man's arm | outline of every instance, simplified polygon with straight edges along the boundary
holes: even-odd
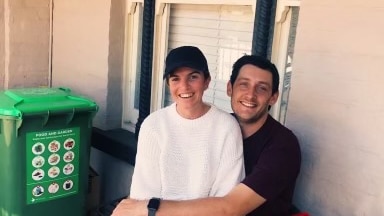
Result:
[[[192,200],[184,201],[174,201],[162,200],[158,211],[156,215],[159,216],[210,216],[214,215],[227,216],[240,216],[245,215],[253,210],[263,204],[266,200],[244,184],[241,183],[234,187],[229,194],[223,197],[211,197]],[[112,216],[124,216],[128,215],[133,216],[147,216],[148,212],[146,208],[147,201],[139,201],[127,199],[122,201],[113,212]]]

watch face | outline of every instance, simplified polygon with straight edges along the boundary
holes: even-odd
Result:
[[[158,210],[160,203],[160,198],[153,198],[149,200],[149,202],[147,206],[148,209]]]

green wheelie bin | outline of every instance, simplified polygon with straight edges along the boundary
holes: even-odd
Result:
[[[97,105],[94,101],[72,93],[69,88],[24,88],[0,91],[0,216],[86,216],[86,198],[87,194],[90,146],[90,139],[92,127],[92,121],[98,109]]]

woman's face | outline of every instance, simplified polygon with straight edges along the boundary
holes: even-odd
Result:
[[[168,83],[171,95],[174,102],[176,102],[178,109],[190,109],[195,108],[199,106],[203,103],[202,99],[204,91],[207,89],[210,82],[210,78],[205,79],[203,72],[197,71],[191,68],[185,67],[180,67],[173,72],[168,79]]]

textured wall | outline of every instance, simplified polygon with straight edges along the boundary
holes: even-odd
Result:
[[[1,14],[0,23],[0,38],[1,42],[0,49],[0,65],[1,69],[0,78],[0,88],[32,87],[39,86],[47,86],[49,75],[49,40],[50,30],[49,26],[50,20],[50,9],[49,0],[38,0],[34,1],[20,0],[2,0],[0,8]]]
[[[108,72],[108,80],[107,111],[107,124],[111,128],[121,128],[122,116],[122,101],[123,103],[122,94],[123,66],[124,50],[124,42],[125,20],[125,7],[124,0],[111,0],[110,22],[109,41]]]
[[[384,66],[384,28],[382,28],[384,17],[384,2],[380,0],[357,0],[353,1],[345,0],[335,1],[325,0],[301,1],[300,12],[293,67],[292,87],[287,117],[287,125],[294,130],[300,139],[303,155],[303,164],[295,198],[295,202],[304,210],[310,211],[311,215],[320,216],[384,215],[384,123],[384,74],[382,70]]]
[[[0,90],[4,89],[4,84],[5,62],[5,31],[4,26],[5,22],[4,17],[4,0],[0,0]]]
[[[65,86],[71,89],[95,100],[101,108],[94,120],[94,125],[104,129],[108,127],[106,123],[107,117],[108,73],[109,37],[110,5],[110,0],[55,0],[53,20],[53,35],[52,86]]]

